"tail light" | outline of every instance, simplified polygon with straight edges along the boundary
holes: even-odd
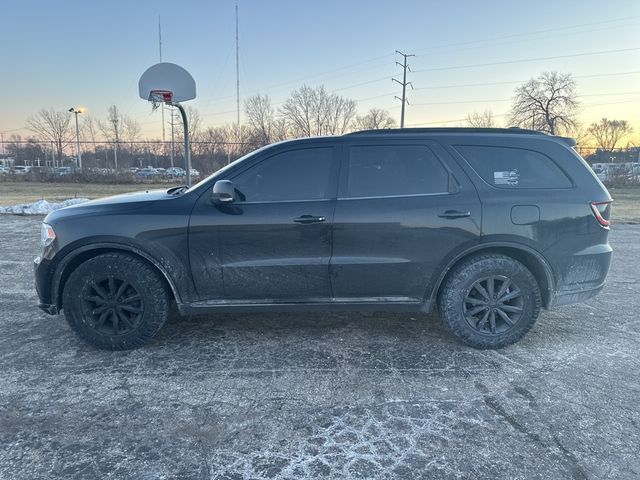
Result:
[[[601,201],[599,202],[590,202],[590,206],[593,214],[600,225],[605,228],[609,229],[611,222],[610,223],[611,205],[612,201]]]

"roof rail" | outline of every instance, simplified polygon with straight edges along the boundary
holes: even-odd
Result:
[[[517,127],[501,128],[482,128],[460,127],[434,127],[432,128],[397,128],[364,130],[345,134],[345,136],[375,134],[409,134],[432,133],[487,133],[510,134],[523,134],[546,135],[546,133],[527,129],[522,129]]]

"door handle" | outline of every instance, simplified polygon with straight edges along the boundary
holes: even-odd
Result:
[[[303,215],[299,217],[294,219],[293,221],[297,223],[303,224],[307,224],[320,223],[325,222],[326,218],[323,216]]]
[[[464,211],[448,210],[438,215],[438,217],[442,218],[453,219],[459,218],[470,217],[471,213],[468,211]]]

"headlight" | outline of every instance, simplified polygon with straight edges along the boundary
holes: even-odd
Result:
[[[41,228],[41,240],[44,247],[48,246],[55,240],[56,236],[55,232],[53,227],[43,222]]]

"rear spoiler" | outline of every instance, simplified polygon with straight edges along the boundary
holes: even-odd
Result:
[[[571,148],[575,147],[577,144],[577,143],[575,139],[570,137],[565,137],[557,136],[555,137],[563,143],[567,145]]]

